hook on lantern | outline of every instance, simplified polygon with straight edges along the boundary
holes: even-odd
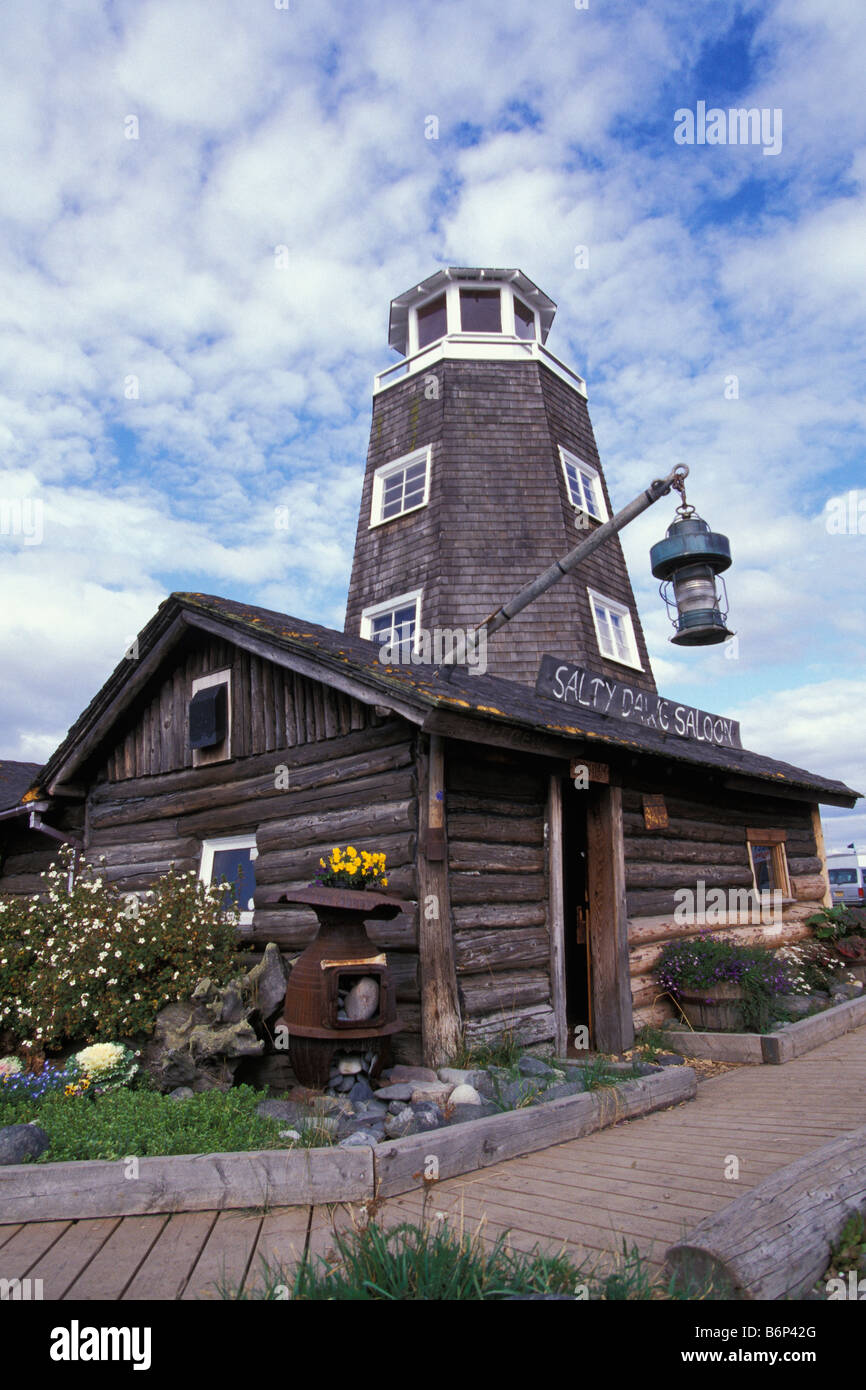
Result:
[[[722,592],[718,592],[716,578],[731,565],[730,543],[726,535],[712,532],[709,526],[686,501],[684,481],[688,470],[682,465],[683,471],[670,484],[681,494],[682,501],[664,539],[650,549],[652,575],[662,581],[660,592],[676,631],[671,640],[676,645],[695,646],[718,644],[734,635],[727,627],[728,603],[724,580],[719,579]]]

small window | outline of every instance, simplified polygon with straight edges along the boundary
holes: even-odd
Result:
[[[228,881],[234,891],[226,889],[220,905],[226,910],[231,909],[236,900],[239,926],[251,925],[253,920],[255,887],[255,861],[258,855],[255,834],[206,840],[202,844],[201,863],[199,877],[207,885]]]
[[[418,625],[421,594],[420,590],[410,594],[406,594],[364,610],[361,619],[361,636],[390,647],[390,657],[401,664],[410,664]]]
[[[418,342],[419,349],[424,347],[444,336],[447,330],[446,299],[444,293],[417,309]]]
[[[857,870],[852,868],[848,869],[831,869],[828,871],[829,879],[832,884],[858,884],[859,880]]]
[[[431,450],[428,446],[378,468],[374,474],[370,525],[375,526],[426,505],[428,499],[429,471]]]
[[[232,712],[231,689],[231,671],[227,669],[195,679],[192,683],[191,696],[188,709],[188,744],[192,751],[193,767],[229,760],[231,756],[231,730]]]
[[[642,670],[631,615],[628,607],[588,589],[591,609],[600,653],[604,658]]]
[[[535,324],[535,316],[533,310],[531,309],[515,296],[513,301],[514,305],[515,327],[516,336],[522,339],[535,339],[536,335]]]
[[[460,289],[461,330],[465,332],[478,332],[501,333],[501,319],[500,292],[496,290],[480,290]]]
[[[786,831],[759,829],[747,829],[747,837],[756,893],[772,893],[778,891],[786,898],[790,898],[792,894],[788,869],[785,844]]]
[[[600,476],[597,470],[560,446],[560,455],[570,500],[576,507],[596,520],[602,522],[606,521],[608,517]]]

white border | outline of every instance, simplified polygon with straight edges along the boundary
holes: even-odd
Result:
[[[192,680],[191,695],[194,696],[198,691],[222,684],[227,685],[227,715],[226,736],[223,742],[210,748],[192,749],[194,767],[222,762],[231,759],[232,707],[232,694],[231,668],[212,673]]]
[[[606,505],[600,475],[597,469],[563,446],[559,445],[560,460],[569,500],[576,510],[581,512],[591,520],[601,524],[610,519]],[[598,512],[598,517],[586,511],[581,502],[573,498],[571,485],[566,466],[569,462],[588,480]]]
[[[256,842],[256,834],[250,834],[209,838],[202,841],[199,879],[209,887],[212,878],[214,851],[224,849],[239,849],[248,848],[252,850],[251,860],[257,859],[259,853]],[[251,925],[253,921],[254,909],[241,909],[237,915],[238,924],[242,926]]]
[[[380,465],[374,472],[371,505],[371,518],[368,529],[372,529],[392,522],[428,505],[432,454],[432,445],[428,444],[388,463]],[[383,505],[385,480],[393,474],[404,470],[425,457],[426,468],[422,501],[387,518],[381,515]]]
[[[626,665],[639,671],[643,670],[639,657],[632,616],[629,607],[587,586],[591,613],[596,636],[598,651],[603,659],[621,665]],[[598,620],[594,604],[594,599],[626,619],[626,634],[632,660],[624,660],[620,657],[608,655],[603,648]]]

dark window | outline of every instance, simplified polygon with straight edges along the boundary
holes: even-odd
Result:
[[[189,705],[189,744],[192,749],[212,748],[225,740],[227,731],[227,685],[223,682],[218,685],[208,687],[197,692],[193,696]]]
[[[419,308],[417,312],[419,348],[422,348],[445,335],[447,327],[446,306],[446,300],[444,294]]]
[[[498,290],[464,290],[460,290],[461,318],[462,331],[490,332],[501,333],[500,294]]]
[[[829,879],[831,883],[838,884],[854,884],[858,883],[858,877],[857,870],[853,869],[829,869]]]
[[[770,845],[762,845],[754,843],[751,846],[756,888],[759,892],[772,891],[779,887],[776,881],[776,876],[774,860],[774,847]]]
[[[516,335],[523,339],[535,339],[535,318],[532,310],[515,297],[514,302],[515,326]]]
[[[211,883],[218,884],[224,880],[233,885],[237,896],[237,909],[242,912],[253,910],[253,899],[255,891],[255,870],[251,847],[223,848],[214,850],[211,874]],[[220,904],[224,911],[234,907],[234,897],[230,890],[225,890]]]

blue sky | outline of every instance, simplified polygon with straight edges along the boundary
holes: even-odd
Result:
[[[630,527],[623,539],[659,685],[666,694],[740,718],[746,745],[866,788],[864,721],[866,527],[835,535],[827,527],[829,499],[858,488],[864,499],[864,205],[866,109],[856,98],[866,61],[866,9],[852,0],[699,5],[559,0],[442,0],[431,6],[263,0],[86,3],[3,9],[0,123],[0,502],[41,502],[43,539],[0,533],[0,756],[41,760],[49,754],[169,590],[215,591],[341,627],[367,442],[372,375],[394,360],[386,344],[389,300],[443,264],[519,266],[560,305],[548,346],[587,379],[591,414],[614,503],[622,503],[680,458],[691,466],[690,498],[731,541],[735,560],[728,582],[737,652],[672,648],[646,555],[670,519],[663,502]],[[701,103],[781,111],[781,151],[766,156],[761,145],[676,144],[675,112]],[[866,836],[866,811],[824,813],[830,846]],[[274,508],[289,505],[290,530],[274,528]],[[588,247],[588,267],[576,266],[575,247]]]

